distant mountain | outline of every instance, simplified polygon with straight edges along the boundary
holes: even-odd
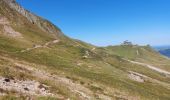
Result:
[[[153,48],[161,54],[165,56],[170,57],[170,46],[168,45],[164,46],[154,46]]]
[[[153,48],[157,51],[168,49],[170,49],[170,45],[166,45],[164,46],[153,46]]]
[[[168,57],[170,57],[170,49],[166,49],[158,51],[163,55],[164,55]]]

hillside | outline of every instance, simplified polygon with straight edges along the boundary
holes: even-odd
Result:
[[[0,0],[0,95],[0,99],[7,100],[23,100],[27,99],[44,100],[110,100],[170,100],[170,60],[161,55],[148,46],[122,46],[98,47],[78,40],[72,39],[64,35],[60,29],[46,20],[29,12],[16,3],[15,0]]]
[[[123,57],[124,58],[129,59],[131,60],[140,62],[145,63],[156,66],[158,67],[169,71],[169,66],[168,66],[170,63],[169,64],[169,59],[163,56],[158,52],[153,49],[153,48],[149,46],[145,46],[131,45],[120,45],[116,46],[109,46],[104,49],[108,52],[107,53]]]

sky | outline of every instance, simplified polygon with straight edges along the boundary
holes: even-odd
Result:
[[[166,45],[170,45],[170,0],[40,0],[17,0],[18,3],[28,10],[50,21],[57,26],[68,36],[77,39],[99,46],[116,45],[121,43],[125,40],[128,40],[136,44],[144,45],[149,44],[155,46]]]

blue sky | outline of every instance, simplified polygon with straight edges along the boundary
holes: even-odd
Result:
[[[23,7],[32,12],[40,16],[49,20],[59,27],[67,36],[85,41],[86,42],[100,46],[113,45],[119,44],[125,40],[129,40],[137,44],[146,45],[144,44],[159,45],[170,45],[170,0],[40,0],[17,0]]]

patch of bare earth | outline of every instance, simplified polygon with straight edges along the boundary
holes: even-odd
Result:
[[[137,82],[143,83],[147,81],[151,82],[151,83],[155,84],[155,83],[164,87],[170,89],[170,84],[165,82],[163,82],[161,81],[147,76],[136,72],[130,71],[129,72],[129,73],[128,77],[132,80],[136,81]]]
[[[66,88],[66,89],[70,95],[76,95],[76,97],[80,99],[77,100],[96,100],[96,95],[99,100],[114,100],[114,97],[119,98],[121,98],[121,100],[140,100],[133,96],[127,95],[127,93],[123,93],[118,90],[116,92],[115,89],[111,88],[101,84],[99,85],[96,84],[98,83],[92,83],[97,85],[94,86],[101,87],[102,85],[103,92],[95,92],[90,89],[84,85],[83,85],[79,83],[75,82],[69,78],[65,77],[67,76],[52,74],[43,69],[39,69],[36,68],[37,65],[27,63],[23,61],[18,61],[5,57],[0,57],[2,59],[8,60],[9,61],[14,64],[15,67],[12,68],[18,67],[17,68],[17,70],[20,72],[27,72],[32,73],[30,74],[38,79],[45,80],[47,80],[51,82],[56,86],[58,86]],[[57,93],[53,94],[57,97],[58,97],[58,95]],[[61,97],[65,98],[65,96],[63,96],[59,95],[60,99]],[[40,65],[40,68],[44,66],[42,66]],[[36,67],[32,67],[33,66],[34,66]],[[118,93],[119,95],[116,94]],[[70,100],[69,98],[68,100]],[[111,94],[113,95],[110,95]]]
[[[143,79],[147,77],[143,75],[135,72],[129,71],[129,75],[128,75],[130,79],[135,80],[133,81],[141,82],[141,83],[145,81],[145,80]]]
[[[91,91],[87,88],[77,83],[75,83],[71,80],[67,78],[60,76],[55,75],[51,75],[51,74],[46,72],[46,71],[36,69],[29,66],[23,65],[24,64],[15,63],[16,66],[19,66],[32,72],[32,75],[40,78],[53,81],[54,83],[61,84],[61,86],[67,87],[71,93],[73,93],[79,95],[79,97],[83,100],[90,100],[92,99],[92,95],[93,95],[92,91]]]
[[[30,80],[24,81],[20,80],[12,79],[1,77],[0,78],[0,88],[6,91],[14,91],[25,94],[30,95],[46,96],[54,96],[54,94],[50,93],[50,91],[45,88],[49,86],[47,86],[36,81],[32,81]]]
[[[20,33],[16,31],[11,27],[10,23],[7,18],[0,16],[0,25],[3,26],[3,34],[8,36],[15,37],[20,37],[21,38],[22,37],[21,33]]]

